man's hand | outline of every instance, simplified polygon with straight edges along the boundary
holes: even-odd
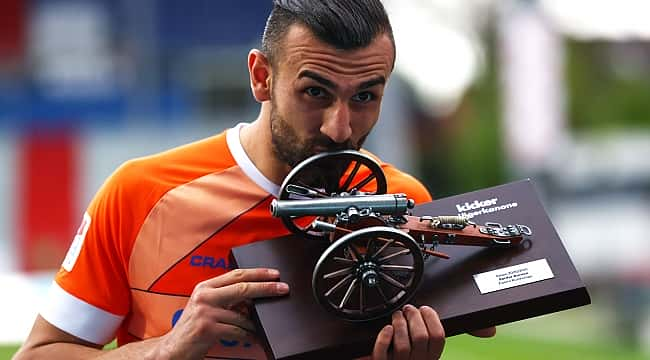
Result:
[[[443,352],[445,341],[445,333],[437,313],[431,307],[423,306],[418,309],[411,305],[405,305],[402,311],[396,311],[392,317],[392,324],[384,327],[377,336],[372,356],[373,360],[385,360],[390,359],[394,360],[439,359]],[[471,335],[479,337],[493,337],[497,331],[495,327],[470,331]],[[391,343],[392,347],[389,352]]]
[[[254,298],[278,296],[287,294],[289,290],[287,283],[278,282],[279,271],[270,269],[238,269],[200,283],[195,287],[179,320],[171,331],[162,338],[152,358],[197,359],[202,359],[211,347],[221,338],[241,340],[251,336],[255,329],[249,318],[237,309]]]
[[[396,311],[392,317],[392,324],[384,327],[378,335],[373,351],[373,360],[380,360],[392,359],[396,360],[417,359],[439,359],[443,351],[445,340],[444,329],[437,314],[431,307],[423,306],[418,309],[411,305],[405,305],[402,311]],[[388,352],[391,344],[393,345],[392,351]]]

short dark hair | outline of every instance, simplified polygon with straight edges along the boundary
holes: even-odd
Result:
[[[267,21],[262,40],[262,50],[273,65],[277,59],[278,51],[282,49],[282,41],[290,26],[296,23],[300,23],[304,25],[320,40],[338,49],[347,50],[362,48],[369,45],[378,35],[387,34],[392,42],[395,56],[395,46],[392,29],[388,16],[380,0],[273,0],[273,7]]]

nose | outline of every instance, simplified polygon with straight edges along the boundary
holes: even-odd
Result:
[[[324,119],[320,129],[321,133],[329,137],[333,141],[337,143],[342,143],[348,140],[352,135],[350,110],[348,105],[339,101],[335,103],[326,111]]]

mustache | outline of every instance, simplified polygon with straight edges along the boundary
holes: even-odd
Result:
[[[312,151],[317,148],[324,149],[329,152],[331,151],[348,150],[357,150],[361,147],[357,144],[356,144],[350,140],[340,143],[335,142],[328,137],[324,136],[313,139],[309,144],[309,147]]]

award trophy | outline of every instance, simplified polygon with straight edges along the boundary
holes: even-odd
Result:
[[[525,180],[417,205],[405,195],[387,193],[387,180],[380,166],[370,157],[362,153],[346,150],[312,156],[294,168],[284,180],[278,198],[272,202],[270,213],[280,218],[293,235],[234,248],[231,256],[238,267],[270,267],[279,269],[283,280],[291,285],[291,293],[287,297],[255,300],[253,311],[254,319],[263,331],[262,337],[268,356],[278,359],[356,357],[370,354],[377,332],[390,321],[390,314],[407,303],[432,306],[439,314],[447,336],[584,305],[590,302],[588,294],[535,193],[531,181]]]

